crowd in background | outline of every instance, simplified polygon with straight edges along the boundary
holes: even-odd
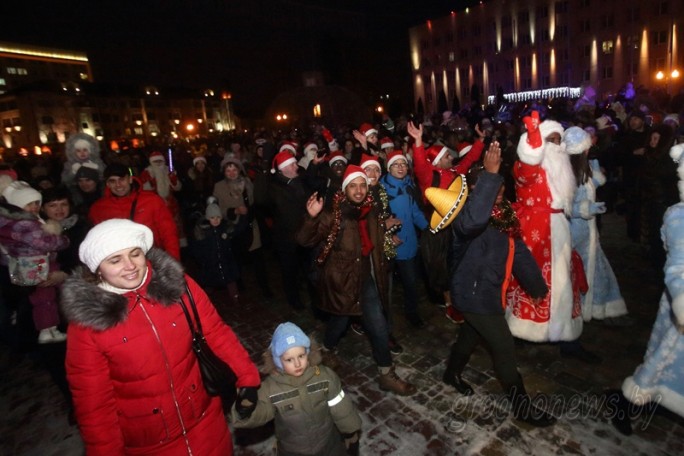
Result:
[[[0,165],[4,200],[0,209],[0,242],[5,250],[1,264],[0,337],[18,353],[33,350],[37,342],[68,402],[72,399],[59,362],[54,362],[54,343],[64,343],[66,322],[60,317],[58,306],[61,285],[78,265],[78,247],[91,226],[111,218],[128,218],[151,228],[155,245],[181,261],[203,288],[228,289],[229,302],[215,302],[216,307],[239,305],[242,292],[265,301],[283,295],[294,310],[306,309],[307,301],[315,315],[331,324],[329,314],[322,311],[321,276],[315,262],[326,259],[326,247],[335,249],[335,239],[312,244],[300,241],[303,221],[326,209],[334,213],[337,195],[350,184],[350,166],[358,166],[369,179],[370,190],[387,232],[381,249],[389,268],[389,292],[394,282],[402,284],[407,301],[403,313],[412,328],[423,326],[417,301],[421,281],[433,304],[447,307],[447,317],[461,324],[464,318],[452,307],[447,284],[434,284],[439,271],[431,262],[436,246],[422,248],[434,207],[424,197],[425,186],[448,188],[456,175],[466,174],[493,142],[499,144],[505,197],[515,204],[516,186],[513,169],[518,157],[518,144],[525,129],[522,118],[535,111],[543,118],[556,120],[565,131],[578,126],[591,138],[585,168],[591,165],[606,178],[591,198],[606,205],[593,208],[600,228],[600,214],[613,211],[625,217],[629,239],[647,245],[654,271],[662,271],[667,256],[659,232],[666,209],[679,201],[677,167],[669,156],[670,148],[684,140],[684,94],[665,101],[628,85],[618,96],[599,101],[589,89],[580,100],[558,99],[481,108],[475,104],[431,116],[383,116],[362,125],[308,125],[286,131],[264,129],[235,132],[216,138],[172,143],[169,148],[132,148],[116,151],[102,150],[95,139],[81,132],[68,138],[64,157],[48,155],[26,157]],[[398,394],[410,394],[416,389],[396,376],[386,350],[401,353],[401,336],[393,332],[391,311],[384,305],[387,328],[380,336],[366,319],[352,323],[358,332],[385,339],[372,345],[385,387]],[[14,256],[46,254],[49,259],[49,276],[41,286],[23,287],[10,282],[6,253]],[[252,273],[259,290],[245,290],[242,278]],[[323,207],[310,211],[312,194],[321,199]],[[430,162],[426,174],[427,184],[416,174]],[[449,380],[460,391],[469,389],[458,380]],[[278,270],[281,277],[270,277],[268,270]],[[448,181],[439,182],[448,170]],[[275,268],[263,267],[273,261]],[[334,353],[333,346],[322,348]]]

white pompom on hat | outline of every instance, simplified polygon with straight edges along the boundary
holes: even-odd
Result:
[[[95,272],[103,260],[115,253],[125,249],[138,247],[146,254],[153,245],[153,233],[147,226],[125,219],[110,219],[95,226],[88,232],[84,240],[79,247],[79,259],[87,266],[91,272]]]
[[[42,202],[42,197],[40,193],[26,182],[24,181],[15,181],[8,184],[2,194],[8,203],[12,205],[23,209],[27,205],[35,201]]]
[[[363,177],[368,185],[369,179],[364,170],[360,166],[356,165],[348,165],[344,174],[343,180],[341,188],[344,193],[347,186],[355,179],[359,177]]]

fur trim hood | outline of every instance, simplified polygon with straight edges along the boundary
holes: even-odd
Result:
[[[262,365],[260,366],[260,370],[263,374],[274,375],[282,375],[282,373],[276,366],[273,360],[272,354],[269,346],[262,354]],[[308,334],[311,344],[311,345],[308,357],[309,365],[312,366],[317,366],[321,364],[322,360],[321,350],[322,348],[313,336],[313,334]]]
[[[107,291],[101,288],[95,283],[85,280],[89,273],[86,268],[80,267],[65,281],[62,289],[61,308],[68,322],[82,325],[100,331],[107,330],[127,320],[129,311],[129,295],[133,292],[122,295]],[[148,262],[148,282],[140,288],[137,292],[162,305],[170,305],[176,303],[185,292],[185,280],[182,265],[161,249],[153,248],[146,255]]]
[[[75,145],[79,140],[88,142],[89,144],[90,154],[89,159],[96,162],[101,159],[100,154],[100,147],[95,138],[88,134],[80,132],[69,137],[65,146],[66,157],[68,162],[72,162],[77,160],[75,154]]]

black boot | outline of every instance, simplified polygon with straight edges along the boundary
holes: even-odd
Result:
[[[552,415],[537,407],[532,403],[532,399],[527,393],[525,389],[521,378],[519,378],[519,383],[509,388],[508,395],[512,403],[512,412],[515,419],[529,424],[535,427],[547,427],[556,423],[556,419]]]
[[[470,357],[457,352],[455,351],[456,344],[453,344],[451,348],[450,356],[447,362],[447,366],[443,376],[443,382],[448,385],[452,386],[460,393],[466,396],[474,394],[473,388],[461,379],[461,375]]]
[[[621,390],[614,389],[605,391],[607,407],[606,408],[608,414],[614,427],[622,434],[628,436],[632,434],[631,419],[629,413],[630,404],[623,394]]]

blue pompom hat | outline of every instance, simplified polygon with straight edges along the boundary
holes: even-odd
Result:
[[[279,325],[274,332],[270,348],[274,363],[279,370],[283,371],[283,367],[280,357],[289,349],[295,347],[305,347],[307,353],[309,353],[311,344],[310,340],[298,326],[290,322],[286,322]]]
[[[580,154],[589,149],[592,146],[590,134],[580,127],[574,126],[564,131],[562,140],[566,147],[565,150],[567,154],[571,155]]]

